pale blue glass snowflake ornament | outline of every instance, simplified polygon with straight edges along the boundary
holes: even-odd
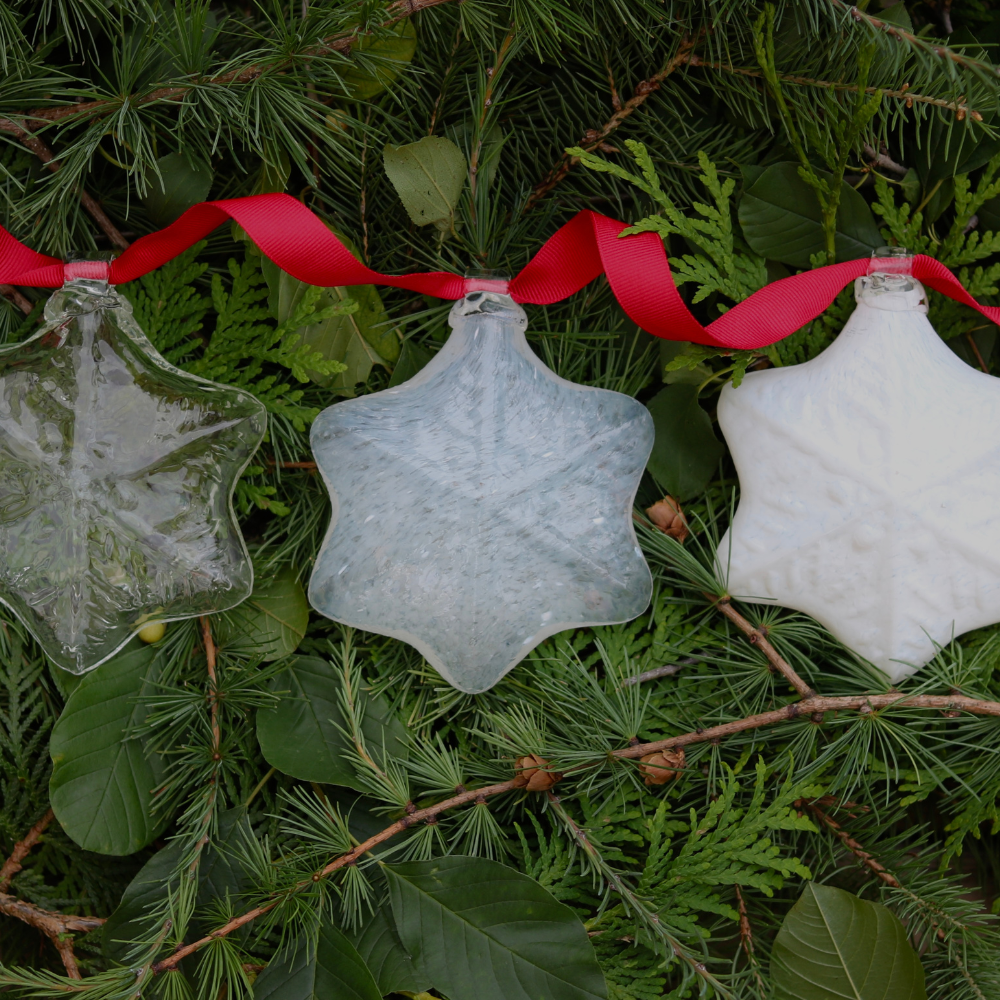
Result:
[[[165,362],[136,324],[130,304],[105,280],[82,278],[69,281],[46,302],[44,326],[29,340],[0,350],[0,599],[22,620],[54,663],[73,673],[83,673],[115,654],[143,625],[228,609],[245,599],[252,589],[252,568],[230,503],[235,482],[259,444],[265,428],[265,410],[251,394],[189,375]]]
[[[455,687],[470,694],[488,690],[542,640],[566,628],[624,622],[646,610],[652,581],[632,527],[632,503],[653,442],[652,419],[644,406],[624,394],[575,384],[556,376],[533,353],[525,340],[526,314],[506,293],[482,290],[469,292],[450,312],[451,335],[445,346],[423,370],[403,385],[333,405],[321,413],[312,427],[311,447],[332,496],[332,519],[308,588],[312,605],[329,619],[410,642]]]

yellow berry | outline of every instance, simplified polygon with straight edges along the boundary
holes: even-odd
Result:
[[[162,622],[157,622],[147,625],[138,631],[138,635],[141,641],[150,644],[157,642],[162,639],[165,633],[165,624]]]

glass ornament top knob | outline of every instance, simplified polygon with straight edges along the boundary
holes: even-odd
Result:
[[[643,613],[650,599],[651,579],[631,525],[632,503],[653,442],[652,420],[646,408],[628,395],[571,383],[555,375],[534,355],[525,338],[527,316],[508,294],[487,285],[456,302],[450,314],[451,338],[426,367],[403,385],[329,406],[314,422],[311,438],[316,461],[332,494],[333,516],[309,585],[309,598],[318,611],[334,620],[411,642],[452,685],[471,694],[489,689],[544,638],[567,628],[624,621]],[[499,290],[503,278],[486,274],[477,279]]]
[[[42,328],[27,341],[0,349],[0,599],[23,621],[55,664],[73,673],[84,673],[114,654],[144,625],[232,608],[252,590],[252,570],[230,501],[235,482],[260,442],[266,425],[263,407],[251,394],[184,373],[161,358],[133,319],[131,305],[107,281],[82,277],[70,280],[47,301]]]

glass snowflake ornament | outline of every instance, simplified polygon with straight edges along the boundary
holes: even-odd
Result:
[[[653,442],[652,419],[644,406],[625,394],[573,384],[555,375],[533,353],[525,340],[526,314],[506,293],[479,289],[454,305],[449,321],[453,331],[445,346],[423,370],[401,386],[336,404],[322,412],[312,427],[312,448],[333,500],[332,519],[308,588],[314,608],[336,621],[404,640],[416,647],[450,684],[470,694],[489,689],[544,638],[566,628],[621,622],[639,615],[648,605],[652,582],[631,523],[632,503]]]
[[[740,388],[725,387],[717,411],[739,475],[741,495],[735,518],[717,553],[730,593],[742,600],[787,606],[811,614],[840,640],[897,682],[919,669],[956,635],[1000,619],[1000,380],[969,367],[947,347],[927,320],[924,287],[909,274],[909,257],[897,247],[874,255],[868,276],[855,281],[856,310],[832,346],[806,364],[749,373]]]
[[[252,570],[230,501],[236,481],[260,442],[266,425],[264,408],[251,394],[185,374],[162,359],[134,321],[130,304],[103,279],[79,278],[70,280],[46,302],[43,327],[29,340],[0,350],[0,599],[23,621],[55,664],[73,673],[83,673],[111,657],[144,625],[228,609],[245,599],[252,589]]]

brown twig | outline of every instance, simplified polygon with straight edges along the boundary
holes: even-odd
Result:
[[[623,104],[612,84],[612,104],[617,110],[599,129],[586,131],[578,145],[588,151],[595,149],[632,114],[645,103],[649,96],[658,90],[666,79],[679,68],[689,62],[691,51],[703,36],[700,32],[697,36],[683,39],[677,51],[658,73],[638,84],[632,97]],[[565,177],[578,159],[565,153],[543,179],[534,188],[524,207],[524,212],[529,211]]]
[[[866,867],[884,883],[894,888],[901,888],[901,883],[889,872],[870,854],[864,850],[861,844],[852,837],[834,820],[822,809],[820,804],[821,800],[804,800],[797,804],[807,809],[834,833],[847,849],[851,851],[862,863]]]
[[[0,913],[16,918],[38,930],[50,939],[59,953],[68,977],[72,979],[81,979],[73,950],[72,939],[72,932],[85,933],[96,929],[105,923],[105,918],[85,916],[72,916],[43,909],[33,904],[6,893],[0,893]]]
[[[23,868],[21,863],[54,819],[54,812],[50,809],[29,831],[23,839],[16,843],[11,854],[0,868],[0,912],[34,927],[50,939],[59,954],[69,979],[82,979],[73,951],[72,932],[87,932],[95,929],[105,922],[105,918],[70,916],[54,911],[49,911],[11,895],[6,892],[14,875]]]
[[[201,616],[199,619],[206,656],[206,667],[209,683],[208,697],[210,709],[213,761],[218,762],[221,758],[221,732],[218,714],[218,692],[216,668],[216,647],[212,636],[210,620],[208,616]]]
[[[480,108],[476,131],[476,140],[470,152],[469,165],[470,209],[474,218],[476,210],[476,195],[480,162],[484,140],[484,129],[494,98],[494,94],[497,82],[505,66],[505,62],[512,49],[516,34],[513,27],[503,39],[496,53],[493,65],[486,70],[487,82]]]
[[[752,930],[747,911],[745,902],[740,885],[735,882],[734,887],[738,903],[739,925],[741,943],[756,981],[762,997],[767,995],[764,983],[760,974],[754,946]]]
[[[40,138],[34,135],[20,124],[9,118],[0,118],[0,130],[6,131],[16,136],[21,143],[38,157],[50,171],[57,172],[62,166],[48,145]],[[83,187],[79,186],[77,192],[82,205],[116,248],[125,250],[130,245],[99,204]]]
[[[756,628],[733,607],[728,596],[717,600],[712,598],[718,610],[728,619],[733,622],[755,647],[761,650],[772,667],[784,676],[803,698],[812,698],[816,692],[797,673],[792,667],[777,651],[769,641],[765,630]]]
[[[984,373],[989,374],[989,368],[971,332],[967,332],[966,336],[971,349],[974,354],[981,369]]]
[[[705,657],[690,657],[671,664],[666,664],[627,678],[622,682],[622,687],[632,686],[662,677],[674,675],[684,667],[701,661]]]
[[[25,315],[29,315],[33,308],[33,304],[18,290],[10,285],[4,284],[0,284],[0,294],[22,311]]]
[[[967,115],[977,121],[982,121],[982,114],[962,102],[938,98],[909,91],[908,84],[899,89],[888,89],[869,86],[864,89],[864,93],[869,94],[881,93],[882,96],[905,101],[909,108],[914,103],[921,103],[954,111],[961,120]],[[858,85],[837,81],[830,81],[788,74],[778,73],[778,79],[783,82],[805,86],[818,87],[838,91],[858,92]],[[696,54],[692,54],[687,60],[688,65],[754,78],[762,78],[764,74],[758,69],[736,67],[719,62],[709,62],[701,60]]]
[[[935,44],[891,23],[866,13],[858,8],[841,0],[829,0],[833,6],[848,13],[857,22],[862,22],[910,45],[921,50],[950,60],[960,66],[994,73],[1000,76],[1000,71],[977,60],[971,59],[945,46]]]
[[[442,812],[491,796],[523,787],[527,782],[519,776],[505,782],[468,791],[431,806],[413,811],[358,845],[346,854],[335,859],[313,875],[309,881],[300,883],[289,891],[294,892],[311,885],[338,870],[353,863],[375,847],[418,823],[434,819]],[[213,941],[230,934],[239,928],[274,909],[283,900],[283,896],[245,912],[204,937],[179,949],[153,966],[153,972],[157,974],[176,967],[185,957],[196,952]]]
[[[429,136],[433,135],[436,127],[438,115],[455,67],[455,61],[462,39],[462,26],[460,22],[455,35],[454,43],[449,57],[449,61],[442,78],[441,88],[433,106],[428,131]]]
[[[11,854],[0,868],[0,892],[6,892],[14,875],[22,869],[21,863],[50,824],[54,818],[54,811],[50,808],[45,814],[29,831],[23,839],[15,844]]]

